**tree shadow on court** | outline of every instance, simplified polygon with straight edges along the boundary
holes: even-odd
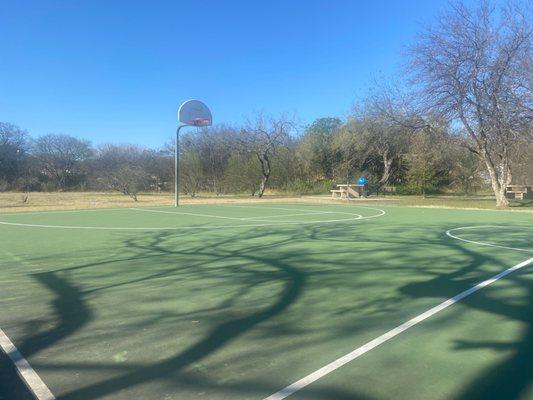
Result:
[[[34,397],[18,376],[15,367],[13,363],[4,352],[0,348],[0,400],[34,400]]]
[[[247,267],[242,265],[235,267],[224,267],[198,271],[199,264],[179,267],[179,275],[183,277],[191,274],[197,278],[203,273],[212,278],[230,278],[240,283],[241,289],[230,298],[224,299],[218,306],[221,311],[239,301],[240,297],[252,290],[255,286],[275,282],[283,284],[283,289],[277,294],[273,303],[264,309],[240,318],[234,318],[219,324],[203,339],[180,354],[162,362],[148,366],[115,379],[67,394],[64,398],[73,399],[89,398],[87,396],[98,396],[133,386],[146,381],[171,377],[181,384],[194,382],[194,378],[187,377],[186,368],[204,358],[261,324],[283,313],[300,297],[311,272],[291,266],[291,259],[302,259],[302,254],[298,252],[279,252],[279,248],[307,238],[307,234],[290,230],[279,235],[279,231],[262,229],[233,235],[224,234],[220,240],[203,244],[199,247],[177,249],[168,246],[168,240],[173,242],[183,236],[174,234],[156,234],[149,241],[129,240],[128,246],[142,252],[148,251],[173,257],[178,256],[196,257],[203,255],[213,259],[233,262],[237,260],[268,267],[268,270]],[[219,390],[255,394],[262,392],[266,394],[279,389],[260,382],[249,382],[245,384],[214,385]],[[370,397],[353,393],[322,389],[309,390],[308,397],[319,399],[367,399]],[[256,243],[250,243],[243,249],[241,244],[235,249],[234,244],[242,241],[243,237]],[[197,384],[198,388],[210,388],[209,383],[204,380]],[[275,332],[279,334],[281,329],[278,325]],[[271,239],[272,235],[279,236],[276,240]],[[146,279],[153,279],[154,275],[149,275]]]
[[[128,249],[127,254],[104,260],[57,269],[53,272],[34,274],[35,278],[56,296],[51,304],[57,320],[54,328],[27,337],[19,348],[24,354],[30,355],[54,345],[83,328],[91,320],[92,314],[85,300],[85,296],[96,294],[100,291],[140,282],[170,277],[178,279],[201,278],[203,273],[212,278],[232,279],[241,286],[232,296],[222,299],[218,305],[210,305],[209,311],[230,309],[258,285],[275,283],[280,290],[265,300],[265,305],[243,315],[231,316],[216,324],[202,339],[172,357],[155,363],[131,367],[107,366],[117,371],[124,368],[123,374],[60,395],[57,399],[93,399],[109,396],[149,381],[166,380],[180,386],[256,395],[260,393],[268,394],[280,388],[260,382],[217,384],[193,375],[188,368],[222,348],[259,325],[285,312],[301,295],[305,288],[309,273],[292,265],[290,260],[300,258],[301,254],[296,251],[281,254],[276,250],[299,239],[289,230],[280,235],[277,230],[262,229],[244,232],[246,240],[254,242],[244,247],[238,243],[243,239],[243,233],[224,234],[208,243],[188,244],[189,233],[161,232],[149,235],[129,237],[121,244]],[[69,283],[66,274],[86,269],[108,267],[117,262],[129,262],[133,265],[140,265],[155,258],[164,259],[165,268],[147,271],[137,276],[126,276],[122,281],[82,290]],[[369,399],[358,394],[323,388],[310,392],[309,398],[322,399]],[[206,266],[206,258],[224,262],[222,266]],[[41,323],[37,320],[31,328],[39,330]],[[154,320],[144,322],[145,326],[156,321],[158,317],[154,315]],[[183,262],[188,258],[200,261]],[[177,310],[177,316],[187,315]],[[104,364],[94,368],[107,368]],[[196,314],[206,310],[195,310]],[[261,268],[252,267],[259,264]]]
[[[533,389],[533,281],[527,278],[525,271],[521,270],[504,278],[516,285],[515,293],[522,291],[523,302],[516,302],[516,298],[493,297],[490,290],[481,290],[460,302],[465,307],[493,314],[522,323],[524,332],[518,340],[497,342],[469,341],[457,341],[452,351],[464,351],[478,349],[509,353],[504,359],[486,368],[474,380],[459,387],[452,397],[459,400],[482,399],[521,399],[527,391]],[[484,247],[465,245],[443,236],[446,246],[465,256],[469,261],[448,272],[439,272],[434,269],[426,270],[417,265],[412,268],[418,271],[420,277],[430,277],[403,285],[399,291],[401,299],[407,297],[416,299],[433,298],[440,300],[451,298],[480,282],[511,266],[492,256],[496,251]],[[407,244],[409,240],[400,232],[393,233],[390,229],[387,239],[380,242],[390,246],[403,242]],[[365,243],[373,239],[360,230],[355,236],[337,235],[331,240],[342,241],[358,240]],[[312,233],[311,238],[316,240],[325,239],[331,236],[332,228],[325,228]],[[527,248],[531,243],[531,238],[523,234],[518,241],[513,239],[513,245]],[[503,267],[491,273],[486,270],[485,265],[499,265]],[[435,240],[427,238],[426,244],[438,244]],[[518,254],[515,250],[502,250],[507,254]],[[435,262],[435,260],[426,260],[425,264]],[[529,253],[523,253],[525,259]],[[476,225],[475,221],[469,225]],[[425,228],[431,226],[426,223]]]
[[[186,368],[217,351],[255,327],[284,312],[300,297],[310,274],[324,275],[323,271],[313,272],[291,266],[291,259],[301,261],[307,258],[320,258],[321,254],[306,256],[297,251],[280,253],[279,249],[286,245],[314,239],[320,235],[320,228],[309,227],[304,229],[284,229],[281,235],[279,229],[262,229],[222,235],[205,243],[189,244],[189,233],[160,233],[141,236],[128,236],[118,247],[127,247],[128,251],[108,259],[62,268],[53,272],[33,275],[38,281],[53,292],[56,297],[52,304],[58,321],[56,327],[28,338],[21,346],[23,353],[29,355],[53,345],[84,327],[90,320],[91,314],[83,297],[100,291],[140,282],[160,279],[171,276],[186,279],[192,277],[201,279],[203,274],[212,278],[229,278],[239,283],[240,288],[236,293],[207,309],[195,310],[195,314],[204,311],[214,312],[230,308],[255,287],[262,284],[276,282],[283,286],[279,293],[266,300],[272,303],[257,311],[241,317],[229,318],[215,326],[205,337],[180,353],[164,361],[125,369],[125,374],[65,394],[60,397],[66,399],[90,399],[103,397],[149,381],[169,379],[182,385],[193,385],[196,379],[188,375]],[[64,274],[86,269],[108,267],[118,262],[127,262],[138,265],[160,258],[167,268],[147,271],[129,280],[126,276],[120,281],[81,291],[69,283]],[[259,382],[236,385],[215,385],[202,379],[195,384],[199,388],[214,387],[219,390],[267,394],[278,389]],[[327,399],[358,399],[369,398],[358,394],[313,388],[306,391],[308,398]],[[229,266],[206,268],[205,258],[232,263],[241,262],[235,267]],[[325,234],[326,239],[337,239],[347,234],[346,230],[333,229]],[[264,266],[260,269],[243,267],[242,262]],[[144,321],[144,325],[157,323],[157,319],[165,317],[156,315],[149,321]],[[182,262],[188,258],[192,259],[204,258],[196,262]],[[244,237],[249,243],[244,248],[240,243]],[[278,326],[272,334],[279,334],[283,327]],[[176,315],[186,315],[178,311]],[[110,270],[109,275],[117,272]]]
[[[83,300],[83,295],[80,289],[68,282],[66,278],[59,276],[53,272],[33,274],[34,278],[53,293],[55,297],[51,304],[55,314],[53,320],[33,321],[29,322],[26,330],[29,332],[27,337],[19,346],[19,350],[26,356],[30,356],[54,344],[78,331],[90,321],[91,317],[91,312]],[[51,322],[55,325],[52,327],[41,332],[42,325],[49,325]],[[38,333],[33,333],[37,331],[41,331]]]
[[[513,279],[513,283],[526,290],[526,304],[514,304],[513,299],[501,300],[496,305],[494,300],[487,301],[494,306],[490,311],[507,318],[522,322],[525,326],[523,335],[516,341],[491,342],[475,341],[456,341],[456,350],[489,349],[496,351],[505,351],[510,353],[505,359],[486,369],[461,392],[456,398],[463,400],[472,399],[517,399],[522,397],[527,390],[531,390],[533,386],[533,282],[523,278],[519,271]],[[478,309],[487,309],[485,298],[481,296],[465,304]]]
[[[69,368],[83,370],[108,370],[114,373],[101,381],[61,394],[57,399],[94,399],[114,396],[125,390],[135,395],[135,386],[155,381],[189,389],[207,390],[253,398],[269,394],[281,389],[274,383],[252,381],[220,383],[192,371],[193,366],[261,326],[263,332],[278,336],[281,332],[298,333],[299,328],[280,318],[301,298],[312,280],[320,280],[324,286],[349,285],[354,291],[368,284],[353,278],[362,273],[357,268],[365,266],[364,273],[388,271],[389,265],[364,265],[372,260],[372,255],[362,255],[351,245],[355,242],[368,243],[375,242],[378,247],[396,254],[406,265],[406,273],[416,272],[420,282],[405,284],[393,297],[365,299],[364,303],[355,306],[370,309],[369,314],[377,314],[387,304],[405,298],[449,298],[478,282],[483,265],[494,260],[486,255],[468,251],[457,245],[457,251],[464,253],[470,261],[465,266],[446,273],[433,269],[423,269],[416,263],[425,257],[404,252],[407,244],[420,245],[416,237],[407,239],[400,228],[386,227],[379,239],[375,239],[370,229],[364,229],[328,226],[308,226],[295,228],[265,228],[210,233],[203,241],[193,240],[191,232],[162,232],[139,235],[116,235],[117,247],[127,249],[108,258],[58,269],[52,273],[36,274],[36,279],[56,294],[53,306],[59,322],[55,328],[28,338],[22,346],[30,354],[52,345],[82,329],[93,318],[86,297],[97,296],[105,291],[141,282],[157,282],[163,278],[183,281],[209,279],[213,281],[232,282],[237,289],[217,302],[201,305],[193,311],[176,309],[170,317],[179,318],[208,313],[220,315],[206,334],[191,345],[165,360],[143,364],[113,364],[82,362]],[[305,389],[305,398],[321,400],[371,399],[367,394],[337,390],[321,383]],[[236,313],[231,310],[250,293],[263,285],[271,285],[276,288],[264,299],[264,304]],[[98,269],[103,283],[83,290],[71,284],[67,278],[69,273]],[[486,301],[486,308],[514,318],[523,315],[523,310]],[[347,323],[344,327],[330,327],[332,337],[354,337],[355,327]],[[138,328],[146,328],[170,316],[163,313],[157,313],[139,324]],[[323,248],[306,252],[298,244],[306,244],[310,241],[325,242]],[[324,265],[324,261],[337,246],[339,251],[334,265]],[[478,394],[471,391],[479,382],[474,382],[458,398],[465,399]],[[436,235],[426,240],[428,245],[442,244],[442,237]],[[129,270],[112,269],[115,264],[128,264]],[[528,356],[532,349],[526,349],[526,337],[522,343]],[[517,384],[527,382],[524,375]],[[488,346],[487,342],[470,345]],[[480,380],[491,374],[489,370]],[[159,265],[150,269],[151,263]],[[437,229],[428,225],[428,230]],[[265,366],[265,375],[270,374]]]
[[[520,341],[507,343],[503,344],[498,342],[467,342],[461,341],[457,343],[456,349],[460,350],[467,349],[491,349],[495,351],[510,351],[513,353],[502,361],[492,366],[481,374],[463,390],[461,394],[456,397],[460,399],[519,399],[533,383],[533,368],[532,364],[533,356],[533,330],[530,322],[525,332]],[[533,307],[529,306],[527,311],[532,315],[533,313]]]
[[[83,300],[83,296],[80,290],[66,280],[52,272],[33,274],[33,277],[54,294],[55,298],[51,304],[54,311],[54,316],[46,320],[29,321],[26,325],[26,336],[19,345],[17,353],[4,355],[0,349],[0,394],[0,399],[33,399],[34,397],[20,379],[12,363],[6,356],[10,356],[14,359],[18,359],[20,354],[29,357],[61,341],[83,328],[91,320],[91,313]],[[51,324],[53,324],[53,328],[45,328]]]
[[[503,361],[498,362],[482,371],[477,378],[458,389],[453,398],[460,400],[483,399],[519,399],[533,384],[533,282],[528,280],[523,269],[504,278],[516,285],[515,293],[523,289],[524,304],[516,303],[516,298],[496,298],[491,295],[491,290],[481,290],[475,293],[471,297],[461,300],[461,304],[465,307],[501,316],[507,319],[517,321],[525,325],[524,333],[518,340],[512,341],[493,342],[457,340],[451,351],[468,351],[479,349],[511,352]],[[440,274],[426,281],[408,284],[402,287],[401,292],[406,295],[417,298],[422,297],[451,298],[468,288],[478,283],[480,278],[475,278],[472,273],[480,268],[485,262],[498,262],[484,252],[472,251],[457,243],[450,243],[454,248],[470,257],[471,262],[452,272]],[[504,267],[509,268],[510,264]]]

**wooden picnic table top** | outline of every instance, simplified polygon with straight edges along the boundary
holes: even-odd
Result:
[[[338,184],[335,186],[340,187],[363,187],[366,185],[356,184]]]

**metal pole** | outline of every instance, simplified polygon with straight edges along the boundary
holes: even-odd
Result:
[[[175,156],[175,207],[179,207],[179,135],[180,129],[187,125],[182,125],[177,128],[176,135]]]

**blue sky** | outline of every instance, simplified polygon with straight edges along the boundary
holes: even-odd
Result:
[[[284,112],[295,113],[304,124],[325,116],[346,116],[355,101],[367,93],[374,80],[389,76],[398,70],[403,61],[404,46],[412,42],[421,25],[431,21],[447,4],[442,1],[415,0],[407,1],[306,0],[264,1],[201,0],[149,1],[122,0],[50,1],[0,1],[0,121],[16,123],[35,136],[47,133],[64,133],[89,139],[93,142],[135,143],[153,147],[160,146],[172,136],[176,125],[176,110],[182,99],[199,98],[211,107],[215,123],[238,124],[257,111],[273,114]]]

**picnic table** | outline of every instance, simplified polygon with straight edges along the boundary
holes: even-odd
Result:
[[[367,193],[365,189],[366,185],[356,184],[337,184],[338,190],[329,190],[332,194],[332,199],[341,199],[345,198],[346,199],[355,198],[366,197]]]
[[[518,199],[523,200],[533,198],[533,191],[531,186],[519,185],[510,185],[506,187],[506,197],[512,199]]]

